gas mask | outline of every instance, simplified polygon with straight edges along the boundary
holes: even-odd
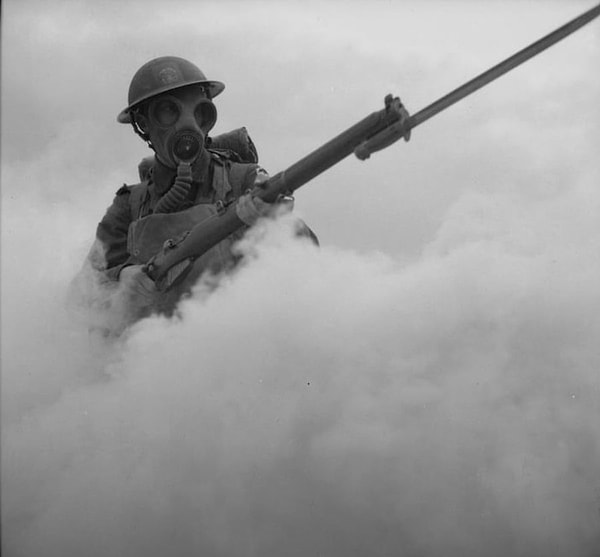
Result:
[[[216,108],[207,95],[203,87],[194,85],[165,93],[153,98],[148,101],[143,112],[136,115],[135,119],[140,128],[147,136],[152,147],[155,151],[159,161],[170,168],[176,169],[182,164],[193,165],[203,150],[206,138],[216,121],[217,113]]]

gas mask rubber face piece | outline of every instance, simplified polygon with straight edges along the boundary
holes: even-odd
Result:
[[[205,138],[216,121],[216,108],[201,86],[191,86],[159,95],[148,102],[147,109],[146,131],[159,160],[168,167],[177,168],[180,163],[193,164],[204,148]]]

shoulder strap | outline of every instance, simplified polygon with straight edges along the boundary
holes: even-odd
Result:
[[[244,192],[244,188],[247,176],[249,171],[249,167],[255,167],[256,165],[247,164],[231,162],[228,166],[229,174],[229,180],[233,190],[234,196],[237,197],[241,196]]]
[[[213,152],[212,157],[213,171],[212,184],[216,194],[216,201],[226,203],[236,198],[240,197],[248,186],[246,186],[248,173],[259,165],[254,164],[234,162],[228,158],[224,158]]]

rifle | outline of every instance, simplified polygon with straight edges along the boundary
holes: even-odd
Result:
[[[280,197],[287,196],[329,168],[353,153],[361,160],[367,160],[372,153],[387,147],[402,138],[409,141],[411,130],[435,115],[558,42],[595,18],[600,14],[600,4],[586,12],[464,84],[410,117],[398,97],[386,95],[383,109],[369,115],[286,169],[276,174],[260,187],[252,191],[252,195],[270,203],[276,202]],[[230,235],[246,225],[237,215],[235,206],[237,199],[194,227],[180,239],[167,241],[162,251],[155,256],[145,265],[144,270],[155,282],[159,290],[166,291],[181,280],[185,276],[195,260]]]

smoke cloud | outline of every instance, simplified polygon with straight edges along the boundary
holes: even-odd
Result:
[[[4,335],[3,467],[4,549],[7,555],[262,555],[266,554],[389,555],[595,555],[600,541],[598,334],[600,330],[598,194],[581,186],[565,197],[515,211],[515,199],[471,196],[453,207],[438,235],[417,263],[401,263],[383,254],[362,254],[326,246],[320,249],[292,238],[286,219],[262,226],[239,247],[247,257],[242,269],[222,281],[215,292],[200,285],[175,319],[155,317],[139,322],[121,342],[103,345],[90,338],[80,320],[63,309],[64,276],[45,281],[43,290],[33,288],[53,260],[40,251],[34,265],[20,266],[18,289],[8,266],[13,292],[2,301],[12,326]]]
[[[152,56],[175,54],[210,63],[209,72],[229,85],[219,107],[221,132],[247,124],[268,170],[278,171],[373,109],[388,91],[408,91],[407,105],[413,111],[575,15],[572,3],[532,4],[518,13],[491,1],[483,13],[471,3],[379,3],[377,12],[358,3],[291,3],[285,10],[259,1],[240,18],[235,3],[175,3],[180,9],[147,12],[128,2],[119,21],[101,4],[59,2],[60,10],[29,0],[7,3],[6,14],[16,24],[3,28],[2,223],[2,552],[9,557],[202,555],[553,556],[594,557],[600,549],[600,352],[600,208],[598,142],[597,30],[587,29],[511,76],[416,130],[410,143],[383,151],[366,164],[346,160],[297,194],[297,213],[321,236],[321,248],[293,237],[289,218],[264,222],[240,243],[244,265],[213,288],[201,283],[173,319],[155,316],[137,323],[118,341],[103,340],[88,331],[89,317],[69,299],[69,285],[91,246],[95,225],[121,182],[134,183],[137,161],[147,153],[129,130],[114,127],[132,71]],[[486,21],[472,26],[465,13]],[[37,125],[23,126],[25,111]],[[198,34],[198,21],[210,23]]]

